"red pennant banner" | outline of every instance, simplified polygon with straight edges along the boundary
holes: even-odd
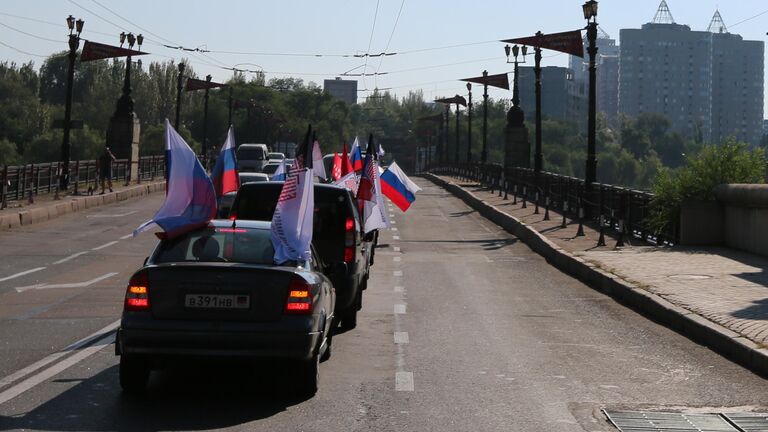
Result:
[[[226,86],[226,84],[219,83],[191,78],[187,78],[185,89],[187,91],[194,91],[198,90],[207,89],[218,88]]]
[[[504,40],[502,42],[525,45],[558,51],[580,57],[584,57],[582,34],[580,30],[566,32],[549,34]]]
[[[148,53],[125,48],[102,44],[89,41],[85,41],[80,58],[81,62],[91,61],[110,58],[144,55],[148,54]]]
[[[462,79],[462,81],[470,82],[504,89],[509,91],[509,82],[507,73],[502,73],[504,74],[491,75]]]
[[[462,96],[457,95],[457,96],[452,97],[450,98],[436,99],[435,102],[449,104],[458,104],[466,107],[467,105],[466,99]]]

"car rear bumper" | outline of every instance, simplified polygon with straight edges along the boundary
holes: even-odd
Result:
[[[210,329],[202,329],[199,323],[189,323],[181,321],[154,321],[160,324],[154,328],[146,325],[130,325],[142,320],[128,319],[124,316],[121,326],[118,330],[116,351],[122,355],[129,355],[164,358],[182,357],[267,358],[310,359],[315,352],[323,335],[318,329],[322,326],[311,329],[293,328],[289,330],[275,329],[273,325],[266,325],[258,323],[229,323],[228,328],[222,328],[209,324]]]

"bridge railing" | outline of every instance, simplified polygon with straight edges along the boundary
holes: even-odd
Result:
[[[444,164],[429,170],[435,173],[451,175],[477,182],[502,196],[513,199],[515,203],[520,200],[522,205],[533,204],[535,213],[542,211],[548,220],[550,209],[558,211],[563,217],[563,227],[566,223],[565,216],[571,217],[572,221],[580,224],[579,233],[584,222],[596,223],[602,233],[606,230],[611,230],[618,235],[618,243],[623,244],[623,235],[630,235],[655,244],[676,244],[679,238],[679,226],[675,224],[669,226],[662,232],[651,231],[648,221],[651,209],[653,194],[646,191],[606,184],[594,183],[587,188],[583,179],[547,172],[540,172],[538,177],[532,168],[512,168],[506,173],[500,164]]]
[[[8,203],[17,200],[28,199],[37,195],[57,192],[60,176],[63,166],[63,162],[48,162],[50,163],[29,164],[14,166],[5,165],[0,172],[0,209],[6,208]],[[78,160],[70,162],[70,190],[76,194],[86,192],[89,187],[96,189],[98,178],[98,160]],[[163,177],[165,172],[165,165],[164,156],[143,156],[138,159],[139,182]],[[112,181],[127,181],[129,173],[129,161],[125,159],[119,159],[112,164]]]

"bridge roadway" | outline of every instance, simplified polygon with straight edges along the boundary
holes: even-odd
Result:
[[[154,236],[125,237],[160,206],[162,195],[88,210],[30,227],[0,233],[0,430],[177,430],[502,431],[612,431],[599,409],[603,407],[625,409],[692,409],[705,412],[726,406],[737,411],[768,410],[768,382],[669,330],[642,317],[554,269],[515,238],[485,220],[449,194],[424,180],[417,180],[424,189],[408,214],[393,208],[396,231],[383,232],[358,328],[335,337],[333,358],[321,365],[321,389],[312,400],[295,400],[285,388],[286,369],[276,375],[254,367],[218,367],[154,374],[145,400],[121,396],[110,334],[86,346],[60,351],[80,339],[112,328],[120,313],[125,284],[131,271],[139,266],[155,241]]]

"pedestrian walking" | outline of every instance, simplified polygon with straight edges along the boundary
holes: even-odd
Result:
[[[99,176],[101,183],[101,190],[100,194],[105,194],[105,183],[107,184],[110,192],[113,192],[112,181],[112,162],[116,161],[115,156],[111,152],[108,146],[105,146],[104,151],[99,158]]]

